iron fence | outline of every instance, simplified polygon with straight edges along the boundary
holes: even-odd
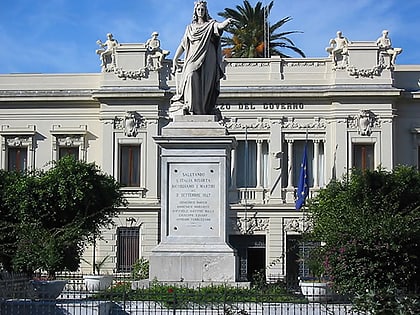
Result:
[[[192,314],[209,315],[222,314],[263,315],[282,315],[291,314],[295,315],[354,314],[361,314],[354,310],[349,301],[339,296],[331,296],[318,302],[312,302],[314,297],[309,299],[297,291],[289,292],[286,285],[268,288],[246,289],[241,286],[200,286],[190,287],[186,285],[182,287],[144,282],[137,282],[137,289],[132,289],[133,281],[126,277],[114,277],[111,288],[104,290],[88,290],[82,275],[75,274],[69,275],[61,275],[57,278],[67,281],[62,293],[55,299],[39,299],[31,286],[29,277],[25,275],[10,275],[2,274],[0,281],[0,315],[51,315],[116,315],[165,314],[187,315]]]

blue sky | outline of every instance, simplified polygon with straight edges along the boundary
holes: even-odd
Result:
[[[111,32],[120,43],[136,43],[145,42],[153,31],[159,31],[162,48],[170,50],[172,57],[187,25],[191,19],[194,0],[112,0],[12,0],[2,2],[0,13],[0,73],[61,73],[100,72],[99,60],[94,51],[98,48],[96,40],[106,40],[106,33]],[[380,36],[383,29],[388,29],[394,46],[403,48],[402,54],[398,56],[397,64],[420,64],[420,0],[284,0],[275,0],[270,20],[274,22],[286,16],[290,16],[294,19],[283,27],[282,31],[297,30],[304,32],[290,37],[305,53],[309,57],[326,57],[325,49],[330,39],[335,37],[336,31],[340,29],[349,40],[362,41],[376,40]],[[243,3],[243,0],[207,0],[211,17],[221,20],[217,13],[228,7],[232,8]],[[250,0],[251,5],[255,5],[256,0]],[[260,0],[266,4],[269,0]]]

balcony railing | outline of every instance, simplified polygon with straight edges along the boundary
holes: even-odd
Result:
[[[231,189],[229,195],[229,203],[234,204],[261,204],[261,205],[270,203],[270,198],[272,197],[268,188],[264,188],[260,187],[258,188],[252,187],[254,188],[241,188]],[[287,194],[291,194],[296,197],[297,187],[295,187],[291,190],[284,188],[282,189],[280,202],[287,203],[286,200],[288,201]],[[311,187],[310,189],[308,198],[313,198],[319,193],[320,187]],[[279,198],[276,198],[276,199],[278,203]],[[294,199],[293,197],[290,199]]]

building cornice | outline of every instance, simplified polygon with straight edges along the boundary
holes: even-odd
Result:
[[[38,101],[36,102],[45,101],[88,101],[92,100],[92,94],[93,90],[86,90],[0,90],[0,102],[11,101],[16,102],[25,101]]]

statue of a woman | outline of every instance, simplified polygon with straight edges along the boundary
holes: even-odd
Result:
[[[220,37],[223,31],[230,23],[232,19],[228,19],[220,23],[212,19],[208,12],[206,1],[197,1],[194,6],[194,11],[192,23],[188,25],[182,40],[175,54],[173,61],[173,71],[176,72],[180,67],[179,62],[179,58],[185,51],[185,58],[180,82],[177,86],[176,94],[172,99],[172,103],[182,104],[184,113],[198,115],[207,115],[214,114],[215,106],[220,90],[220,80],[223,76],[223,72],[221,66],[222,59],[221,54]]]

